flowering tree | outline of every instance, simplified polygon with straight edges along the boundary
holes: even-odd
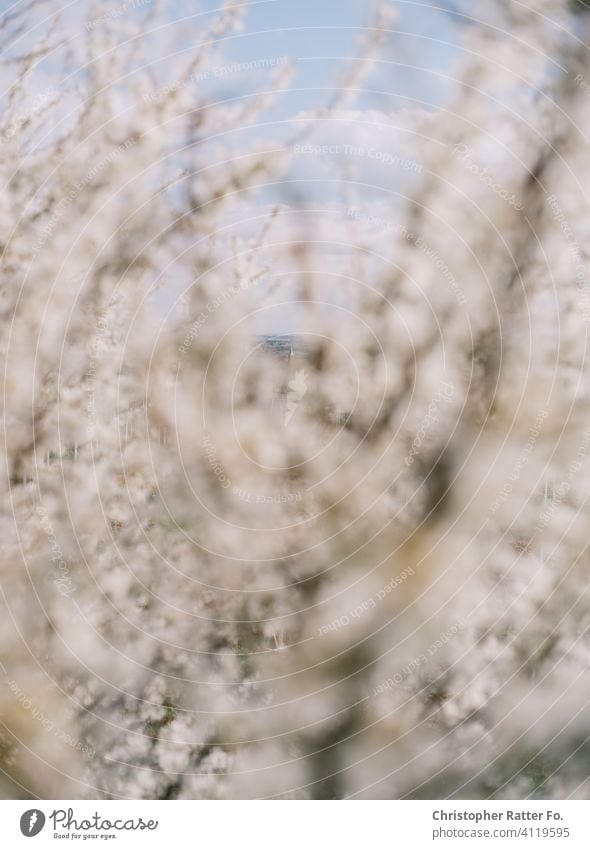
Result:
[[[224,76],[224,45],[242,26],[243,8],[230,1],[205,23],[196,44],[173,43],[161,4],[88,7],[70,36],[49,4],[31,1],[15,6],[2,20],[2,323],[3,408],[1,752],[5,794],[55,798],[380,797],[585,796],[588,581],[586,474],[589,462],[587,334],[589,311],[586,190],[588,65],[585,15],[564,0],[496,1],[464,31],[453,96],[442,108],[361,109],[354,99],[386,52],[395,23],[386,7],[361,44],[359,60],[327,107],[294,117],[285,140],[264,131],[274,103],[289,83],[289,62],[270,56],[256,65],[267,77],[263,92],[217,99],[205,83]],[[313,197],[304,169],[334,156],[325,198]],[[361,179],[364,166],[396,169],[396,185]]]

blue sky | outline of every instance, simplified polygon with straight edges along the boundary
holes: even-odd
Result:
[[[289,96],[283,98],[276,114],[284,117],[300,111],[315,108],[329,98],[329,89],[338,84],[346,67],[360,54],[359,41],[364,28],[374,22],[377,0],[250,0],[244,31],[227,39],[223,47],[229,61],[242,62],[288,56],[295,66],[296,74]],[[452,16],[446,14],[436,5],[414,0],[390,0],[399,13],[395,29],[384,48],[378,66],[366,85],[383,93],[367,93],[358,104],[360,108],[376,108],[393,111],[405,105],[403,98],[414,98],[436,109],[445,95],[446,86],[444,75],[449,72],[458,53],[457,38],[459,30]],[[179,36],[187,47],[198,42],[209,18],[219,10],[219,1],[174,0],[166,5],[171,24],[170,31],[157,37]],[[83,14],[92,8],[88,1],[57,0],[28,14],[31,28],[46,18],[47,12],[67,8],[66,20],[78,22],[80,37],[84,37]],[[98,7],[102,14],[110,9],[125,10],[120,19],[123,27],[134,17],[139,23],[150,8],[152,0],[114,0]],[[247,75],[234,75],[215,86],[224,94],[240,94],[244,88],[252,88]],[[268,82],[268,72],[251,75],[255,88]],[[16,5],[8,0],[0,0],[0,12],[5,12]],[[47,24],[42,24],[31,32],[30,38],[38,38]],[[439,4],[451,0],[435,0]]]
[[[293,136],[292,116],[318,107],[328,102],[346,72],[363,51],[359,43],[365,28],[375,21],[376,0],[251,0],[243,31],[225,40],[220,63],[242,63],[287,57],[295,68],[295,75],[289,90],[264,117],[266,126],[255,133],[285,139]],[[382,49],[375,69],[362,84],[364,92],[354,105],[356,110],[378,110],[388,116],[414,105],[436,110],[450,92],[446,79],[458,54],[459,29],[451,16],[426,3],[402,0],[393,4],[400,10],[393,32]],[[170,78],[190,59],[191,48],[198,45],[210,17],[217,12],[220,3],[197,3],[193,0],[172,0],[166,5],[171,24],[167,33],[158,30],[157,38],[162,46],[152,54],[159,80]],[[403,174],[398,170],[362,157],[346,160],[341,154],[333,162],[315,157],[296,160],[294,174],[304,195],[330,203],[336,198],[340,170],[343,164],[357,170],[361,177],[388,190],[397,186]],[[268,68],[251,73],[232,73],[219,80],[212,78],[198,85],[211,88],[220,96],[238,96],[270,86],[269,72]],[[314,141],[326,142],[321,133],[337,133],[330,141],[356,140],[362,131],[365,140],[394,155],[399,142],[396,136],[359,126],[355,135],[320,125]],[[134,9],[134,0],[116,0],[99,9],[130,7],[129,16],[137,17],[137,27],[150,5],[145,0]],[[91,4],[77,2],[70,5],[70,13],[79,24],[79,37],[84,34],[83,13]],[[168,53],[164,43],[179,38],[187,52],[181,57]],[[276,317],[269,324],[272,330],[288,326]],[[10,4],[0,0],[0,9],[6,10]],[[31,24],[36,23],[37,15],[31,15]]]
[[[357,0],[265,0],[251,3],[244,32],[226,44],[228,56],[242,62],[268,57],[288,55],[297,67],[291,96],[283,101],[283,109],[293,112],[315,107],[326,99],[328,92],[322,90],[337,84],[350,60],[359,55],[359,40],[364,28],[373,22],[376,3]],[[384,91],[385,95],[367,94],[359,105],[368,108],[396,109],[403,105],[399,98],[414,98],[436,107],[444,96],[446,88],[444,77],[450,70],[457,53],[458,29],[452,17],[425,3],[395,2],[400,15],[395,25],[397,32],[390,37],[375,71],[366,87]]]
[[[364,28],[375,20],[375,3],[358,0],[255,0],[250,5],[243,32],[226,39],[221,62],[243,63],[288,57],[295,68],[295,75],[288,93],[282,95],[274,108],[265,115],[266,124],[259,132],[266,137],[293,137],[293,126],[288,119],[300,112],[315,109],[328,101],[352,62],[363,53],[359,43]],[[395,4],[400,13],[392,33],[380,54],[380,59],[370,77],[363,82],[365,92],[353,107],[358,110],[377,110],[390,115],[410,105],[436,110],[450,92],[445,80],[458,54],[459,29],[451,16],[424,3],[400,2]],[[296,177],[299,193],[308,200],[329,203],[335,201],[338,194],[338,173],[345,159],[341,155],[333,162],[315,157],[297,159],[289,176]],[[208,83],[220,98],[235,96],[269,86],[269,73],[267,69],[246,74],[234,73]],[[361,157],[345,163],[359,169],[364,178],[389,189],[398,185],[403,174],[398,169],[388,168]],[[260,318],[259,331],[293,330],[294,312],[290,306],[286,311],[273,310]],[[341,129],[319,126],[311,140],[324,143],[326,133],[333,132],[332,142],[355,139],[361,130],[377,144],[379,133],[359,127],[343,136]],[[202,33],[203,21],[202,17],[183,23],[185,44],[190,45],[192,35]],[[175,19],[195,15],[195,5],[187,0],[173,6]],[[381,147],[396,153],[398,137],[385,133],[379,143]],[[284,187],[275,200],[286,200]],[[198,7],[214,11],[217,4]],[[278,295],[280,301],[285,293],[283,286]]]

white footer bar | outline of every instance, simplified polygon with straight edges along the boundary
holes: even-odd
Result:
[[[559,847],[590,849],[590,801],[507,802],[467,801],[453,802],[419,801],[248,801],[0,801],[0,830],[2,847],[31,846],[111,845],[119,847],[203,847],[209,849],[314,849],[323,845],[344,849],[368,849],[372,847],[459,847],[483,849],[487,847]]]

